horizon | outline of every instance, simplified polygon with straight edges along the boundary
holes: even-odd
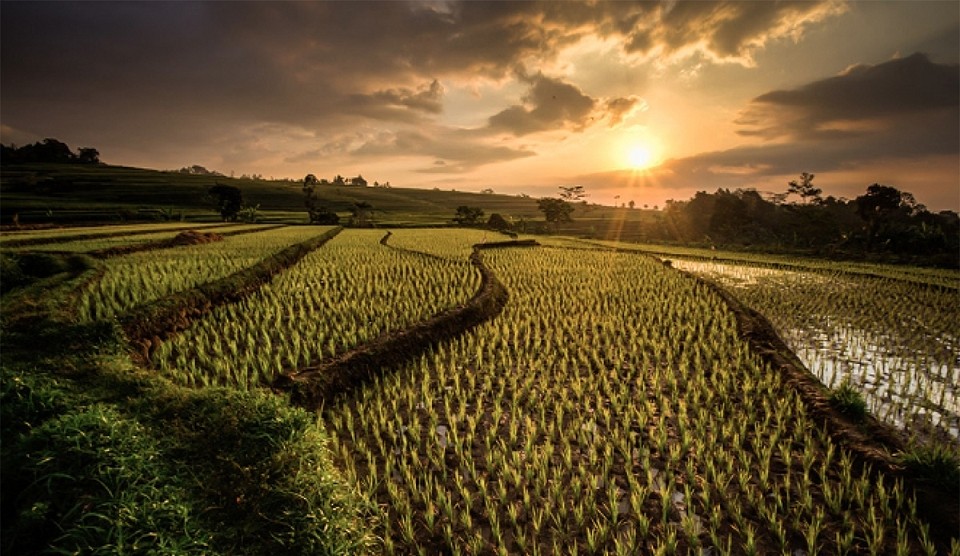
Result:
[[[220,172],[297,179],[306,176],[359,175],[398,187],[553,196],[560,185],[584,185],[590,203],[663,206],[667,199],[686,200],[699,191],[754,189],[762,193],[781,192],[802,172],[814,173],[824,196],[853,199],[877,182],[911,193],[932,211],[960,209],[960,4],[952,2],[666,3],[508,3],[415,1],[380,3],[262,3],[116,4],[3,2],[0,39],[0,142],[22,145],[52,136],[74,147],[96,147],[106,163],[162,170],[198,165]]]

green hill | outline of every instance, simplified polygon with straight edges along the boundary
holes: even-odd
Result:
[[[18,213],[20,223],[131,219],[169,211],[191,220],[212,220],[218,218],[206,191],[217,182],[241,188],[245,204],[252,206],[259,205],[264,220],[306,221],[301,183],[292,181],[230,178],[212,175],[195,175],[107,165],[49,164],[4,165],[0,174],[1,207],[0,217],[5,225]],[[354,202],[367,202],[375,208],[375,220],[383,224],[426,223],[448,223],[459,205],[478,206],[487,214],[500,213],[506,217],[531,219],[542,217],[533,199],[502,195],[405,188],[383,188],[327,185],[316,188],[320,201],[336,212],[347,215]]]

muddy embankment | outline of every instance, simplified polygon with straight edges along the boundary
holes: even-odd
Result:
[[[475,294],[465,305],[447,310],[404,330],[389,333],[330,360],[317,362],[298,370],[281,375],[274,383],[275,390],[290,391],[292,402],[312,409],[318,408],[324,401],[367,382],[377,376],[396,368],[418,356],[432,347],[463,334],[472,328],[499,315],[509,298],[508,292],[492,271],[484,265],[481,253],[484,249],[537,246],[537,241],[509,241],[474,245],[469,261],[481,272],[481,285]],[[394,248],[431,258],[440,258],[435,255],[404,249]],[[389,232],[381,239],[381,244],[388,246]]]
[[[119,318],[120,324],[128,340],[135,350],[134,356],[138,364],[148,366],[152,352],[167,338],[188,327],[193,319],[198,318],[218,306],[239,301],[256,292],[263,285],[269,282],[276,274],[293,265],[337,235],[343,229],[338,227],[312,239],[290,246],[264,259],[255,265],[214,281],[203,284],[194,288],[138,307]]]

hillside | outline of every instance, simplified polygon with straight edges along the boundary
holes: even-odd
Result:
[[[196,175],[108,165],[43,164],[4,165],[0,178],[3,201],[0,218],[7,225],[16,213],[21,223],[124,220],[169,211],[178,217],[181,212],[188,220],[212,220],[218,217],[206,195],[209,188],[218,182],[242,189],[244,202],[252,206],[259,205],[262,219],[272,221],[300,222],[306,219],[301,188],[298,182]],[[449,223],[459,205],[481,207],[486,214],[499,213],[510,219],[543,219],[534,199],[495,194],[483,194],[432,189],[337,186],[319,186],[316,191],[321,202],[345,217],[355,202],[366,202],[374,206],[376,223],[387,225]],[[612,209],[608,207],[591,207],[587,217],[609,219]]]

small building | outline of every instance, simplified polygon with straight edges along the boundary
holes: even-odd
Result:
[[[360,175],[356,176],[358,177],[350,178],[349,185],[355,186],[368,187],[368,182]]]

